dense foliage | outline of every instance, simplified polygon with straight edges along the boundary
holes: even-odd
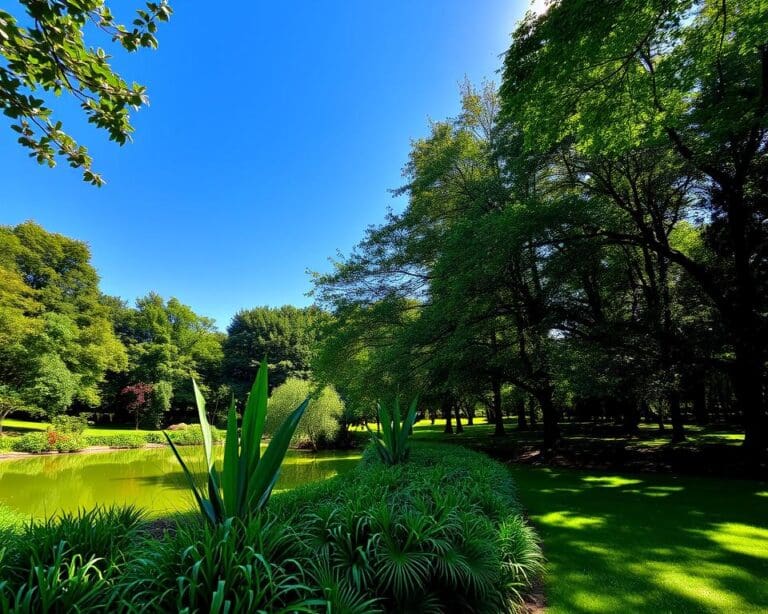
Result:
[[[311,398],[308,408],[296,429],[292,442],[294,446],[315,449],[327,446],[336,439],[339,429],[339,423],[344,411],[344,404],[333,387],[327,386],[318,391],[314,390],[314,386],[310,381],[294,378],[290,378],[274,390],[269,401],[269,409],[264,428],[265,435],[270,436],[276,432],[281,424],[304,399]]]
[[[215,525],[184,520],[160,539],[149,536],[134,509],[98,510],[25,525],[10,517],[0,560],[0,607],[8,610],[39,609],[53,603],[72,611],[136,611],[306,611],[378,612],[383,611],[515,611],[542,570],[542,559],[536,536],[522,518],[508,470],[478,453],[427,448],[414,450],[410,462],[393,467],[382,465],[372,450],[353,472],[274,497],[270,510],[245,521],[234,519]]]
[[[605,2],[598,0],[559,0],[540,15],[530,13],[518,27],[504,61],[502,87],[464,85],[459,117],[431,124],[429,136],[415,141],[405,170],[407,207],[367,233],[363,242],[330,273],[316,276],[316,296],[337,315],[315,360],[317,377],[335,384],[350,406],[366,406],[372,397],[395,392],[395,385],[426,391],[423,402],[449,420],[481,407],[503,435],[503,414],[517,414],[524,429],[527,404],[534,404],[533,418],[543,418],[545,448],[558,444],[560,419],[614,420],[632,435],[641,421],[672,421],[672,442],[685,439],[685,420],[743,423],[746,451],[761,456],[768,446],[766,399],[766,224],[768,209],[768,15],[762,2],[698,0]]]

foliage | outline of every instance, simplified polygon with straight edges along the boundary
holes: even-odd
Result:
[[[121,394],[126,396],[128,400],[126,404],[127,409],[135,415],[135,427],[138,431],[140,420],[140,416],[147,411],[150,405],[150,399],[154,387],[150,384],[139,382],[139,383],[124,387],[121,391]]]
[[[333,441],[339,429],[339,420],[343,412],[344,403],[332,387],[325,387],[317,393],[313,394],[313,385],[310,381],[290,378],[281,385],[275,388],[269,400],[267,417],[264,427],[264,434],[270,436],[277,432],[282,423],[303,400],[311,397],[310,402],[292,438],[292,445],[300,447],[309,447],[316,449]]]
[[[222,368],[226,379],[239,397],[246,394],[256,374],[259,357],[267,356],[270,361],[270,390],[281,385],[290,377],[308,379],[312,356],[323,325],[328,319],[328,315],[315,307],[301,309],[291,306],[284,306],[279,308],[257,308],[238,312],[228,327],[224,350]]]
[[[405,462],[408,458],[410,451],[410,444],[409,439],[417,414],[417,397],[413,400],[405,416],[401,421],[399,399],[396,396],[391,413],[384,404],[379,403],[379,419],[381,427],[381,437],[369,429],[374,447],[382,462],[387,465],[394,465]]]
[[[44,230],[31,221],[14,227],[0,226],[0,375],[0,418],[11,411],[46,413],[50,419],[74,404],[93,407],[100,402],[100,388],[108,372],[123,370],[126,364],[125,349],[116,336],[107,311],[101,303],[97,274],[90,262],[90,252],[85,244]]]
[[[146,435],[134,433],[114,433],[116,434],[94,436],[85,434],[85,438],[89,445],[96,446],[107,446],[111,448],[122,449],[128,449],[139,448],[145,445],[146,441]]]
[[[38,97],[41,93],[68,94],[78,102],[89,122],[106,131],[111,139],[122,146],[129,139],[133,130],[129,115],[130,109],[136,110],[147,103],[145,88],[135,83],[131,86],[111,68],[106,50],[86,42],[87,25],[95,24],[92,33],[103,33],[125,50],[131,52],[141,48],[157,48],[155,35],[157,24],[168,20],[172,10],[165,0],[147,3],[145,9],[139,9],[132,26],[127,27],[117,22],[104,0],[86,3],[35,2],[31,0],[20,0],[23,15],[19,17],[0,10],[0,37],[4,41],[0,50],[4,61],[0,73],[0,105],[5,115],[15,120],[11,128],[20,135],[18,140],[39,163],[54,166],[58,157],[63,157],[71,167],[83,169],[83,180],[100,186],[105,182],[92,168],[92,161],[86,149],[65,132],[61,122],[54,119],[48,102]]]
[[[120,568],[128,560],[125,554],[138,538],[141,513],[132,507],[120,508],[99,508],[28,523],[11,537],[8,549],[0,553],[0,606],[5,611],[50,611],[60,608],[66,611],[97,611],[112,603],[116,596],[113,587]]]
[[[27,433],[13,440],[12,449],[17,452],[34,453],[41,453],[47,451],[49,448],[49,438],[47,433],[37,432]]]
[[[376,610],[444,611],[457,608],[466,611],[506,611],[521,606],[521,596],[543,569],[541,552],[534,533],[526,530],[507,469],[479,454],[457,448],[449,453],[443,448],[414,448],[410,462],[393,466],[383,465],[371,446],[362,464],[352,473],[279,496],[272,507],[277,516],[303,519],[306,535],[302,542],[307,557],[316,561],[314,576],[332,580],[326,584],[376,601]]]
[[[51,428],[58,433],[65,434],[82,435],[88,427],[88,422],[86,416],[73,416],[62,415],[54,417],[51,421]]]
[[[256,516],[245,524],[240,519],[230,518],[221,524],[200,526],[194,525],[181,527],[174,535],[149,548],[137,565],[128,572],[127,584],[130,588],[130,600],[151,611],[249,611],[275,611],[308,612],[323,602],[309,598],[312,590],[307,586],[304,571],[295,557],[299,552],[298,536],[287,523]]]
[[[169,435],[165,435],[184,472],[202,515],[212,525],[219,525],[231,518],[246,520],[260,511],[267,503],[279,475],[281,465],[297,425],[307,407],[309,399],[300,404],[283,422],[274,434],[265,452],[261,455],[261,441],[267,412],[268,396],[268,368],[266,362],[262,362],[245,406],[243,417],[241,436],[238,436],[236,407],[233,399],[229,410],[222,468],[221,474],[215,467],[212,453],[213,435],[207,419],[204,398],[193,379],[193,386],[203,439],[203,445],[207,468],[207,495],[200,491],[190,471]]]

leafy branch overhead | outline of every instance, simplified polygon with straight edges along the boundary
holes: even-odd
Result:
[[[91,157],[86,149],[64,130],[62,122],[55,119],[47,95],[70,95],[78,101],[89,122],[107,131],[110,139],[123,146],[131,137],[130,110],[137,110],[148,102],[145,86],[135,83],[129,84],[111,68],[109,56],[104,49],[87,44],[85,39],[86,31],[93,37],[106,36],[115,44],[130,52],[143,48],[155,49],[158,43],[155,35],[159,22],[169,21],[172,10],[166,0],[150,2],[136,12],[136,17],[129,26],[117,22],[110,9],[103,0],[18,0],[25,13],[23,18],[18,18],[0,8],[0,107],[5,115],[13,119],[12,129],[18,133],[18,141],[39,163],[54,167],[58,158],[64,158],[72,168],[82,169],[84,180],[100,187],[105,180],[93,170]]]

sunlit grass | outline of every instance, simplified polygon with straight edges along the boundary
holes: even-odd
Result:
[[[515,466],[511,470],[519,485],[521,499],[542,537],[549,564],[547,587],[548,614],[587,612],[691,612],[768,612],[768,501],[758,482],[696,478],[678,478],[655,475],[603,475],[593,472]]]

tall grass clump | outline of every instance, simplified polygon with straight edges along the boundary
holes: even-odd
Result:
[[[74,612],[103,611],[116,602],[118,595],[116,588],[121,570],[134,558],[127,555],[140,539],[142,513],[133,507],[112,507],[61,515],[43,520],[26,522],[5,540],[4,546],[0,548],[0,612]]]

